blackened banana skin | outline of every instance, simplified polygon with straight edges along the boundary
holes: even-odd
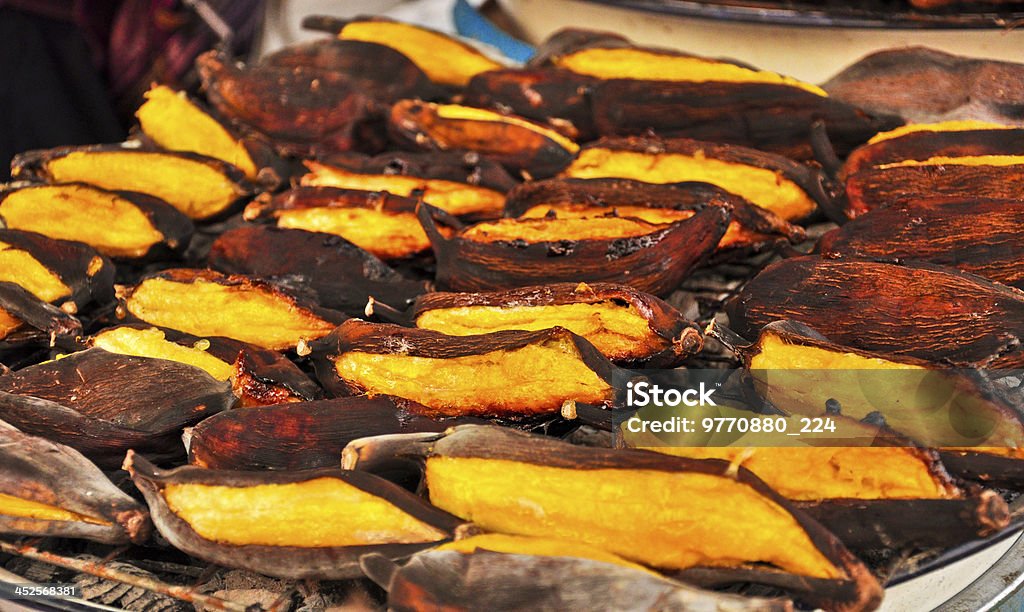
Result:
[[[922,130],[884,139],[858,148],[848,156],[842,169],[841,178],[851,176],[861,171],[880,166],[909,160],[924,161],[933,157],[948,157],[952,158],[970,156],[999,155],[1024,156],[1024,129],[971,129],[967,130]]]
[[[925,197],[912,199],[872,211],[824,235],[819,241],[818,250],[824,258],[866,259],[896,263],[904,261],[921,261],[950,267],[1024,290],[1024,204],[1014,200],[990,200],[970,196],[943,198]]]
[[[839,155],[845,155],[877,133],[902,125],[902,119],[891,115],[872,115],[851,105],[792,86],[761,83],[647,81],[633,79],[611,79],[595,85],[591,93],[594,123],[602,136],[640,135],[651,131],[661,135],[735,144],[782,154],[797,160],[813,159],[810,135],[815,121],[824,121],[830,140]]]
[[[725,233],[731,217],[731,208],[727,205],[709,205],[691,217],[637,237],[564,240],[553,234],[550,240],[523,244],[506,241],[484,242],[462,236],[461,231],[448,238],[440,230],[429,206],[420,206],[419,219],[431,241],[437,262],[437,283],[442,288],[461,291],[487,291],[558,282],[610,282],[628,284],[639,290],[656,295],[665,295],[676,289],[689,272],[711,255]]]
[[[641,355],[635,350],[651,340],[647,338],[637,338],[627,347],[620,347],[627,353],[605,354],[609,359],[624,367],[674,368],[688,357],[700,351],[703,346],[703,335],[699,325],[684,318],[679,311],[659,298],[638,291],[629,286],[606,283],[556,283],[547,285],[484,293],[461,293],[433,292],[419,296],[408,314],[413,324],[426,313],[452,311],[447,317],[457,320],[464,318],[467,325],[474,325],[474,318],[481,316],[473,312],[474,307],[488,308],[533,309],[543,313],[544,308],[578,304],[589,304],[599,308],[626,309],[647,320],[650,335],[657,339],[657,344]],[[479,321],[475,325],[486,326],[486,321]],[[443,327],[434,329],[444,332]]]
[[[520,173],[533,178],[550,177],[568,165],[579,148],[571,139],[544,125],[519,117],[464,106],[448,105],[441,106],[416,100],[403,100],[392,106],[388,119],[388,133],[395,141],[412,150],[463,150],[474,151],[501,164],[513,174]],[[459,109],[457,114],[449,115],[447,109]]]
[[[473,76],[463,95],[465,104],[486,108],[509,108],[516,114],[554,127],[579,141],[591,140],[599,136],[594,123],[589,99],[590,91],[600,80],[569,71],[551,68],[507,69],[490,71]]]
[[[81,182],[104,187],[117,193],[142,191],[150,199],[157,198],[187,217],[183,220],[144,202],[139,205],[165,237],[164,242],[173,249],[184,249],[183,239],[172,240],[192,233],[192,227],[188,220],[217,221],[231,214],[237,205],[254,193],[254,187],[236,166],[215,158],[183,151],[157,151],[144,149],[137,142],[61,147],[23,152],[11,161],[11,173],[15,178],[44,182]],[[62,160],[72,156],[78,157],[78,167],[64,168]],[[136,187],[141,176],[148,180],[147,190]],[[196,172],[204,172],[204,180],[212,178],[217,184],[197,180]],[[168,174],[157,175],[156,170],[166,170]],[[125,165],[135,173],[126,174]]]
[[[357,81],[342,73],[303,66],[289,68],[267,64],[239,67],[215,50],[199,56],[196,63],[208,100],[217,112],[244,131],[252,131],[269,138],[279,153],[286,155],[303,155],[352,150],[357,144],[358,128],[377,113],[376,102],[360,89]]]
[[[892,354],[968,368],[1024,368],[1024,348],[1019,345],[1020,330],[1024,328],[1024,292],[959,270],[928,264],[891,264],[860,260],[831,260],[809,255],[787,259],[768,266],[726,305],[731,327],[745,337],[756,337],[762,327],[776,320],[792,320],[808,325],[832,341],[866,351]]]
[[[898,166],[866,169],[848,177],[845,184],[845,199],[844,206],[847,217],[852,219],[873,210],[906,200],[934,197],[966,197],[1023,201],[1019,185],[1024,184],[1024,156],[1019,163],[1005,166],[989,165],[967,165],[949,164]]]
[[[562,524],[571,513],[588,525],[601,524],[602,503],[614,503],[618,489],[611,484],[604,493],[594,492],[589,504],[578,499],[574,510],[560,503],[557,495],[550,492],[560,479],[597,479],[596,472],[604,484],[660,475],[667,479],[695,477],[707,486],[721,478],[719,495],[753,495],[791,516],[800,534],[836,569],[835,578],[829,579],[752,566],[734,558],[678,571],[687,582],[691,575],[720,585],[747,582],[769,584],[786,590],[813,604],[836,610],[873,610],[881,599],[882,589],[866,567],[844,547],[838,538],[772,490],[747,469],[719,460],[676,457],[648,451],[577,446],[554,439],[495,426],[461,425],[440,434],[408,434],[361,439],[350,444],[345,453],[345,467],[367,470],[390,456],[422,460],[431,502],[454,513],[471,511],[477,525],[509,524],[505,513],[519,513],[523,507],[544,513],[549,538],[561,532],[579,534],[580,526]],[[651,549],[667,545],[663,538],[672,537],[672,529],[649,531],[648,527],[666,520],[681,521],[652,515],[643,522],[623,528],[633,536],[627,547],[592,532],[579,542],[621,554],[628,546],[633,560],[655,554],[637,543],[647,538]],[[538,525],[529,520],[508,533],[538,536]],[[704,554],[714,558],[714,540],[700,541]],[[742,516],[746,522],[763,519],[755,513]],[[460,486],[465,478],[475,478],[475,487]],[[696,522],[703,508],[685,516]],[[607,524],[605,529],[620,529]],[[737,481],[745,486],[734,488]]]
[[[788,222],[767,210],[712,184],[696,181],[665,184],[657,184],[627,179],[611,178],[579,179],[569,178],[557,178],[540,181],[533,181],[521,184],[508,193],[504,216],[516,218],[521,216],[533,207],[546,206],[557,212],[561,207],[582,207],[607,210],[607,214],[624,214],[615,210],[623,206],[684,211],[696,211],[711,203],[720,202],[732,205],[732,217],[729,229],[717,247],[717,253],[743,254],[759,250],[781,241],[787,241],[794,244],[801,242],[806,238],[803,228]]]
[[[384,479],[366,473],[335,469],[291,471],[226,471],[184,466],[171,470],[161,470],[135,452],[129,452],[123,465],[147,501],[157,530],[175,547],[191,555],[219,565],[248,570],[280,578],[337,580],[356,578],[361,575],[358,563],[360,556],[378,552],[389,558],[402,558],[446,540],[463,521],[432,506],[419,497]],[[317,480],[334,480],[386,503],[433,530],[439,536],[433,541],[398,543],[371,543],[343,546],[312,546],[256,544],[234,544],[203,536],[170,506],[165,495],[168,487],[196,485],[246,490],[258,504],[261,486],[300,485]],[[370,532],[353,535],[372,540],[376,534]],[[234,510],[245,514],[244,506]]]
[[[441,550],[418,553],[402,566],[378,555],[369,555],[359,561],[365,574],[388,592],[388,607],[393,610],[408,611],[428,609],[464,610],[477,609],[593,609],[602,608],[682,612],[689,610],[710,609],[732,612],[790,612],[793,604],[783,599],[765,599],[704,591],[643,571],[587,559],[498,553],[480,549],[470,554]]]
[[[104,211],[110,208],[109,201],[114,198],[137,209],[147,219],[159,238],[150,244],[152,238],[140,236],[138,245],[109,248],[97,242],[93,248],[104,251],[104,255],[120,261],[139,263],[178,257],[187,248],[195,227],[187,216],[165,201],[151,195],[127,191],[111,191],[76,181],[50,185],[31,183],[19,183],[12,187],[0,190],[0,216],[4,215],[4,201],[24,198],[23,206],[29,202],[40,208],[57,199],[53,204],[68,205],[58,201],[77,202],[77,206],[96,206],[98,219],[104,219]],[[77,262],[81,266],[83,254],[79,249],[66,246],[80,243],[62,240],[65,246],[46,249],[39,243],[23,237],[19,243],[45,258],[44,251],[51,251],[50,259],[61,258],[65,261],[58,269],[56,261],[50,269],[69,271],[67,267]],[[102,274],[95,279],[111,285],[99,296],[112,297],[113,268],[108,261]],[[32,152],[41,155],[62,152],[71,153],[81,150],[120,151],[115,147],[107,146]],[[74,236],[78,241],[89,242],[95,230],[89,227],[78,227]],[[21,234],[49,233],[49,228],[44,223],[21,225],[34,231],[22,231]],[[104,221],[116,227],[120,217],[108,214]],[[48,176],[43,170],[39,170],[41,178]],[[31,174],[37,170],[24,170]],[[17,156],[16,163],[23,156]],[[12,233],[18,230],[5,230]]]
[[[74,448],[102,467],[118,466],[128,448],[143,449],[155,456],[174,458],[183,455],[180,437],[183,428],[232,406],[235,401],[228,381],[217,381],[201,369],[177,362],[121,355],[94,348],[72,354],[58,360],[31,366],[0,376],[0,418],[30,434],[37,435]]]
[[[402,310],[418,296],[430,290],[427,282],[407,280],[378,258],[340,237],[332,234],[257,225],[248,225],[224,232],[213,244],[208,261],[213,268],[232,274],[247,274],[267,278],[281,279],[310,290],[320,305],[356,316],[362,316],[369,298]]]
[[[386,45],[358,40],[320,39],[312,41],[290,45],[261,59],[263,65],[287,68],[303,68],[341,73],[351,79],[374,99],[389,104],[403,98],[416,98],[426,100],[440,100],[448,97],[445,89],[431,82],[424,72],[406,56]]]
[[[415,414],[406,409],[401,398],[353,396],[332,399],[227,411],[206,419],[192,429],[189,438],[189,457],[192,464],[211,469],[232,470],[302,470],[337,466],[345,445],[354,439],[366,436],[423,431],[443,431],[455,423],[452,419],[433,419]]]
[[[40,437],[29,435],[0,420],[0,494],[44,505],[73,515],[50,519],[12,514],[5,511],[0,499],[0,532],[23,535],[83,538],[109,544],[143,543],[152,531],[148,513],[145,508],[111,483],[99,469],[76,450]]]

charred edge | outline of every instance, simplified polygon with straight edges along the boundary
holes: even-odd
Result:
[[[731,217],[731,206],[711,205],[703,208],[693,216],[639,237],[618,239],[612,238],[573,241],[571,251],[558,241],[541,241],[530,243],[499,241],[493,243],[479,242],[458,236],[442,241],[429,233],[438,263],[438,283],[447,289],[472,291],[495,290],[547,282],[610,282],[627,283],[638,289],[657,295],[666,293],[677,286],[690,270],[707,260],[726,231]]]
[[[91,302],[104,303],[113,300],[114,269],[112,261],[84,243],[51,238],[34,232],[18,230],[0,230],[0,240],[28,253],[45,267],[60,278],[72,291],[71,295],[63,300],[70,300],[81,309]],[[98,260],[99,268],[90,274]]]
[[[948,547],[988,536],[1006,527],[1009,523],[1010,515],[1005,501],[994,491],[975,491],[962,499],[942,499],[828,500],[821,502],[795,504],[835,534],[849,547],[856,550],[883,549],[904,549],[912,547]],[[918,519],[922,516],[928,516],[929,520],[923,523]]]
[[[999,456],[998,454],[988,453],[982,449],[946,450],[940,452],[942,462],[950,472],[956,476],[967,480],[981,482],[987,485],[1019,490],[1024,487],[1024,459],[1020,458]]]
[[[135,204],[149,219],[153,225],[163,237],[161,243],[151,248],[144,258],[148,259],[166,256],[174,256],[181,255],[189,245],[190,240],[194,232],[194,224],[188,217],[166,202],[156,197],[143,193],[127,191],[117,191],[116,194],[127,199]]]
[[[384,396],[356,396],[228,411],[204,420],[191,432],[190,457],[192,464],[215,469],[282,469],[289,470],[336,467],[346,445],[353,440],[368,436],[383,436],[407,432],[443,431],[452,424],[473,421],[465,419],[449,419],[435,420],[410,413],[399,400]]]
[[[161,489],[169,484],[185,484],[214,485],[232,487],[247,487],[271,484],[293,484],[320,478],[334,478],[369,494],[386,500],[408,514],[434,527],[450,533],[463,524],[463,520],[434,507],[395,484],[365,472],[330,468],[295,471],[260,471],[209,470],[192,466],[183,466],[168,470],[160,469],[133,451],[129,451],[122,467],[134,476],[138,476]]]
[[[41,301],[25,289],[15,283],[5,282],[0,282],[0,307],[21,321],[44,334],[50,346],[53,346],[58,338],[73,339],[82,335],[83,331],[82,323],[75,317],[61,309],[52,305]]]
[[[397,151],[384,153],[371,157],[354,153],[337,153],[320,158],[323,164],[336,167],[359,174],[376,174],[406,176],[455,182],[506,193],[519,183],[499,164],[476,152],[454,151],[409,152]]]

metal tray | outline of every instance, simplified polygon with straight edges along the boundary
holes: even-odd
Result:
[[[779,2],[724,0],[699,2],[684,0],[588,0],[599,4],[684,17],[695,17],[739,22],[828,27],[910,29],[1008,29],[1024,24],[1024,3],[1017,4],[1016,9],[954,12],[950,11],[925,12],[911,9],[902,3],[880,0],[861,2]]]

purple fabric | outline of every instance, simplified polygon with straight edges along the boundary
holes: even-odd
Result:
[[[187,14],[177,14],[175,0],[127,0],[121,4],[113,20],[109,41],[108,79],[112,90],[118,98],[132,89],[138,81],[148,72],[174,30],[187,24]]]
[[[112,89],[117,97],[132,96],[148,87],[151,82],[159,82],[185,88],[194,83],[194,79],[190,77],[196,56],[220,43],[215,34],[193,10],[176,0],[125,0],[116,15],[110,37],[108,73]],[[263,0],[206,0],[209,4],[235,32],[231,50],[237,53],[245,52],[251,45],[263,17]]]

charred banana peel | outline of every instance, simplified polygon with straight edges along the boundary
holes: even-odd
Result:
[[[722,612],[789,612],[793,606],[787,600],[740,596],[701,590],[640,569],[620,566],[606,561],[558,554],[553,556],[480,550],[468,554],[443,547],[418,553],[402,566],[378,555],[368,555],[359,561],[364,573],[388,592],[388,608],[396,610],[449,609],[625,609],[641,611],[674,611],[714,610]]]
[[[179,332],[138,324],[105,328],[87,340],[87,344],[114,353],[174,361],[198,367],[220,381],[230,380],[234,394],[239,398],[241,407],[270,405],[316,399],[322,395],[320,389],[292,362],[277,352],[223,337],[199,338]]]
[[[685,446],[685,440],[643,447],[663,454],[700,459],[720,459],[749,469],[781,495],[809,514],[835,534],[849,547],[856,550],[903,549],[918,547],[945,547],[988,536],[1009,525],[1009,509],[999,493],[972,485],[959,485],[947,472],[936,451],[917,448],[905,439],[896,439],[872,426],[834,415],[848,433],[855,427],[867,430],[848,440],[827,441],[816,438],[807,442],[808,446],[778,447],[778,437],[750,435],[730,442],[728,446]],[[720,414],[742,418],[751,413],[719,407]],[[798,419],[786,417],[795,429],[799,427]],[[644,444],[625,435],[628,444]],[[930,518],[924,525],[918,518],[923,514]],[[878,442],[905,445],[873,446]]]
[[[486,293],[454,293],[434,292],[418,297],[410,313],[416,327],[457,336],[462,336],[518,329],[536,331],[559,326],[585,338],[606,357],[619,365],[661,368],[673,367],[686,358],[699,352],[703,345],[701,330],[666,302],[625,285],[601,283],[575,285],[563,283]]]
[[[950,472],[961,478],[979,482],[988,486],[1001,487],[1018,490],[1024,486],[1024,449],[1003,447],[971,447],[967,448],[952,448],[942,449],[940,454],[943,463]]]
[[[89,305],[109,303],[113,295],[114,267],[110,261],[85,244],[49,238],[33,232],[5,229],[0,231],[0,339],[11,345],[18,345],[18,335],[25,342],[44,339],[34,337],[41,335],[52,343],[58,336],[72,338],[81,332],[81,323],[74,317]]]
[[[385,444],[390,452],[423,459],[425,483],[431,503],[488,531],[569,540],[610,552],[626,559],[663,570],[743,570],[751,581],[807,589],[799,594],[815,604],[842,610],[872,610],[881,599],[881,588],[873,576],[831,533],[786,501],[745,468],[731,469],[728,462],[680,458],[643,451],[582,447],[505,428],[467,425],[454,428],[445,434],[412,434],[363,439],[351,443],[343,456],[344,466],[359,468],[361,456],[374,456],[374,445]],[[753,569],[753,564],[773,566],[778,570]],[[724,502],[738,512],[721,513]]]
[[[793,78],[727,61],[691,55],[675,51],[624,44],[622,40],[606,39],[565,46],[537,62],[598,80],[590,88],[590,105],[597,132],[605,136],[639,134],[652,130],[661,134],[691,137],[743,145],[777,152],[803,159],[811,158],[809,136],[814,121],[824,120],[831,137],[843,155],[879,131],[899,126],[903,121],[893,116],[873,116],[851,105],[832,99],[820,88]]]
[[[196,423],[207,416],[231,407],[235,401],[228,382],[219,382],[197,367],[171,361],[116,354],[95,348],[0,375],[0,418],[29,434],[42,436],[77,449],[102,467],[118,465],[129,448],[143,449],[155,455],[172,458],[182,454],[179,439],[183,428]]]
[[[542,57],[539,61],[578,73],[602,79],[625,79],[704,83],[712,82],[733,83],[759,83],[791,86],[825,98],[826,93],[817,86],[769,71],[762,71],[735,63],[661,49],[637,47],[617,41],[610,45],[605,41],[589,41],[574,48],[563,48],[560,52]]]
[[[301,186],[330,187],[370,191],[382,191],[396,196],[420,198],[425,202],[453,215],[474,218],[495,218],[500,216],[506,193],[515,184],[510,176],[492,161],[479,159],[469,163],[465,154],[435,152],[426,154],[406,153],[383,155],[373,158],[347,157],[331,157],[324,163],[306,161],[305,165],[310,171],[300,178]]]
[[[511,109],[512,113],[544,124],[577,141],[591,140],[597,136],[590,107],[589,94],[598,79],[561,69],[544,68],[494,70],[478,74],[471,79],[463,93],[463,102],[474,107],[494,109]]]
[[[970,117],[1012,123],[1020,121],[1018,110],[1022,98],[1017,88],[1024,78],[1024,70],[1016,63],[950,54],[928,47],[915,45],[879,50],[854,63],[822,85],[834,97],[876,113],[894,114],[916,123],[942,122]],[[912,0],[911,6],[949,5],[948,0]]]
[[[251,221],[263,220],[272,221],[278,227],[333,234],[343,238],[383,260],[410,258],[430,249],[430,243],[415,214],[418,200],[389,194],[385,192],[367,191],[327,187],[298,187],[280,194],[262,196],[245,208],[244,219]]]
[[[388,131],[396,141],[418,149],[433,150],[462,150],[475,151],[500,163],[513,172],[521,172],[524,176],[541,178],[552,176],[569,164],[580,148],[575,142],[553,129],[518,116],[503,114],[489,110],[454,104],[438,104],[406,99],[393,105],[388,120]]]
[[[1019,185],[1024,181],[1024,156],[1015,156],[1002,163],[989,162],[974,164],[959,164],[933,160],[927,163],[903,162],[862,171],[848,178],[845,184],[845,202],[847,216],[853,218],[872,210],[909,198],[920,198],[937,196],[1003,199],[1016,199],[1020,197]]]
[[[123,465],[147,501],[156,529],[176,548],[210,562],[282,578],[346,579],[360,577],[359,556],[375,553],[398,559],[451,538],[463,521],[434,507],[395,484],[366,473],[333,469],[308,470],[293,472],[270,471],[256,472],[212,470],[189,466],[163,471],[130,450]]]
[[[14,347],[41,342],[53,346],[59,338],[73,339],[82,333],[82,323],[74,316],[62,309],[42,301],[20,285],[10,282],[0,281],[0,339],[3,343],[0,347]]]
[[[858,148],[849,155],[842,169],[841,178],[846,178],[864,170],[908,162],[927,163],[932,160],[950,164],[976,164],[1002,157],[1024,156],[1024,130],[1016,126],[972,120],[931,123],[916,123],[876,134],[863,146]]]
[[[18,183],[0,192],[0,216],[8,229],[38,233],[54,239],[84,242],[105,255],[119,260],[136,261],[176,255],[185,249],[193,232],[193,225],[187,217],[163,200],[140,193],[106,190],[83,183],[66,183],[47,185]]]
[[[190,152],[221,160],[239,168],[248,180],[272,188],[277,186],[282,180],[281,162],[273,153],[268,142],[256,137],[238,137],[231,129],[216,118],[196,101],[164,85],[154,85],[145,95],[146,102],[135,112],[141,132],[157,146],[165,150]]]
[[[201,337],[223,336],[272,350],[295,349],[300,343],[327,335],[345,317],[340,313],[321,308],[313,304],[303,304],[301,300],[264,281],[239,275],[225,275],[208,270],[186,269],[170,269],[151,275],[127,290],[122,298],[125,311],[133,317],[149,324],[172,329]]]
[[[0,532],[23,535],[82,538],[109,544],[141,543],[148,538],[151,528],[148,512],[145,508],[111,483],[99,469],[76,450],[40,437],[29,435],[0,420]]]
[[[413,413],[404,407],[402,400],[385,396],[355,396],[227,411],[206,419],[191,429],[188,435],[189,463],[206,468],[228,470],[298,470],[337,466],[338,458],[348,441],[367,436],[426,431],[442,431],[453,424],[451,420],[436,420]]]
[[[437,263],[437,283],[443,288],[459,291],[485,291],[561,282],[605,282],[628,284],[639,290],[657,295],[664,295],[674,290],[690,271],[710,256],[727,230],[732,210],[727,204],[712,203],[691,216],[666,224],[657,224],[630,217],[581,218],[550,216],[532,219],[504,219],[460,228],[449,237],[431,207],[419,206],[419,219],[431,241]]]
[[[550,557],[566,557],[596,561],[633,569],[653,574],[652,570],[636,563],[627,560],[613,553],[578,542],[542,537],[504,534],[500,533],[483,533],[468,536],[437,546],[434,551],[453,551],[468,555],[483,551],[511,554]]]
[[[216,51],[210,51],[198,57],[196,63],[208,100],[218,113],[239,127],[244,132],[255,133],[258,138],[269,140],[280,154],[307,156],[323,152],[346,151],[353,149],[359,128],[377,112],[374,101],[360,90],[359,84],[342,73],[303,66],[291,68],[264,64],[240,66]]]
[[[489,58],[470,46],[446,34],[416,25],[380,18],[365,17],[344,21],[328,17],[310,16],[303,23],[304,27],[335,33],[342,41],[360,41],[385,45],[404,55],[421,68],[432,81],[452,87],[464,86],[473,76],[482,72],[502,68],[501,64]]]
[[[208,220],[228,214],[233,206],[252,193],[252,186],[245,180],[243,172],[235,166],[218,159],[185,152],[142,150],[136,142],[119,145],[102,145],[79,147],[68,147],[26,152],[15,157],[11,165],[13,177],[56,183],[84,183],[115,192],[124,191],[136,192],[159,198],[193,220]]]
[[[230,274],[251,275],[265,279],[286,278],[292,287],[297,285],[312,292],[321,306],[356,316],[362,315],[369,298],[403,310],[419,295],[426,292],[430,286],[429,282],[408,280],[378,258],[337,235],[296,229],[286,229],[257,225],[247,225],[223,232],[212,244],[208,262],[212,267]]]
[[[286,68],[300,68],[342,73],[373,99],[384,104],[391,104],[400,99],[415,98],[427,100],[444,99],[448,94],[446,88],[433,83],[419,67],[406,56],[387,45],[360,40],[348,39],[344,40],[327,38],[292,44],[261,58],[260,64]]]
[[[914,124],[876,135],[869,143],[853,152],[842,168],[841,176],[845,179],[845,212],[851,218],[908,198],[924,198],[938,196],[1007,199],[1019,199],[1020,193],[1017,187],[1024,176],[1024,128],[973,121],[950,121],[930,124]]]
[[[806,238],[803,228],[789,223],[769,211],[709,183],[685,182],[674,184],[655,184],[625,179],[604,178],[592,179],[575,179],[570,178],[528,182],[520,185],[507,194],[505,216],[516,218],[539,218],[551,215],[562,217],[585,218],[615,216],[637,218],[651,223],[668,224],[691,217],[703,207],[716,202],[726,203],[732,207],[732,218],[728,229],[717,246],[717,251],[755,251],[781,241],[800,243]]]
[[[93,249],[81,243],[49,238],[33,232],[4,229],[0,231],[0,281],[18,284],[43,301],[56,304],[67,310],[74,312],[94,302],[101,303],[109,302],[113,297],[114,268],[111,262]]]
[[[808,256],[791,258],[769,265],[753,279],[726,307],[732,328],[744,337],[755,338],[764,326],[783,319],[806,324],[833,342],[861,350],[915,358],[962,368],[1016,368],[1024,365],[1024,347],[1020,347],[1020,331],[1024,325],[1024,292],[955,269],[925,264],[907,263],[900,265],[862,260],[833,260]]]
[[[350,319],[314,345],[314,361],[318,378],[327,390],[337,395],[393,395],[410,401],[410,411],[431,416],[489,416],[515,418],[557,413],[564,404],[574,402],[610,406],[615,399],[611,379],[616,369],[590,342],[565,329],[557,327],[536,331],[515,330],[465,336],[451,336],[433,331]]]
[[[947,368],[912,357],[877,354],[830,342],[806,326],[791,322],[775,322],[760,331],[757,342],[747,346],[733,347],[751,373],[760,394],[783,411],[811,416],[824,415],[827,409],[857,420],[873,417],[882,418],[888,427],[918,443],[930,447],[961,446],[1000,446],[1014,448],[1024,445],[1024,418],[1010,401],[977,372]]]
[[[819,241],[817,249],[825,258],[867,259],[894,263],[913,260],[948,266],[1024,290],[1024,208],[1017,200],[991,200],[969,196],[950,198],[916,198],[872,211],[824,235]]]
[[[217,357],[200,346],[175,343],[167,338],[165,331],[155,327],[124,325],[103,329],[87,341],[89,345],[113,353],[173,361],[194,366],[203,370],[216,380],[227,381],[233,373],[232,364]]]
[[[831,200],[822,188],[823,179],[819,171],[781,156],[738,146],[718,144],[683,138],[634,138],[603,138],[582,148],[576,158],[560,175],[569,178],[622,178],[653,183],[672,183],[695,181],[710,183],[765,209],[787,221],[800,220],[812,214],[820,206],[830,207]]]

